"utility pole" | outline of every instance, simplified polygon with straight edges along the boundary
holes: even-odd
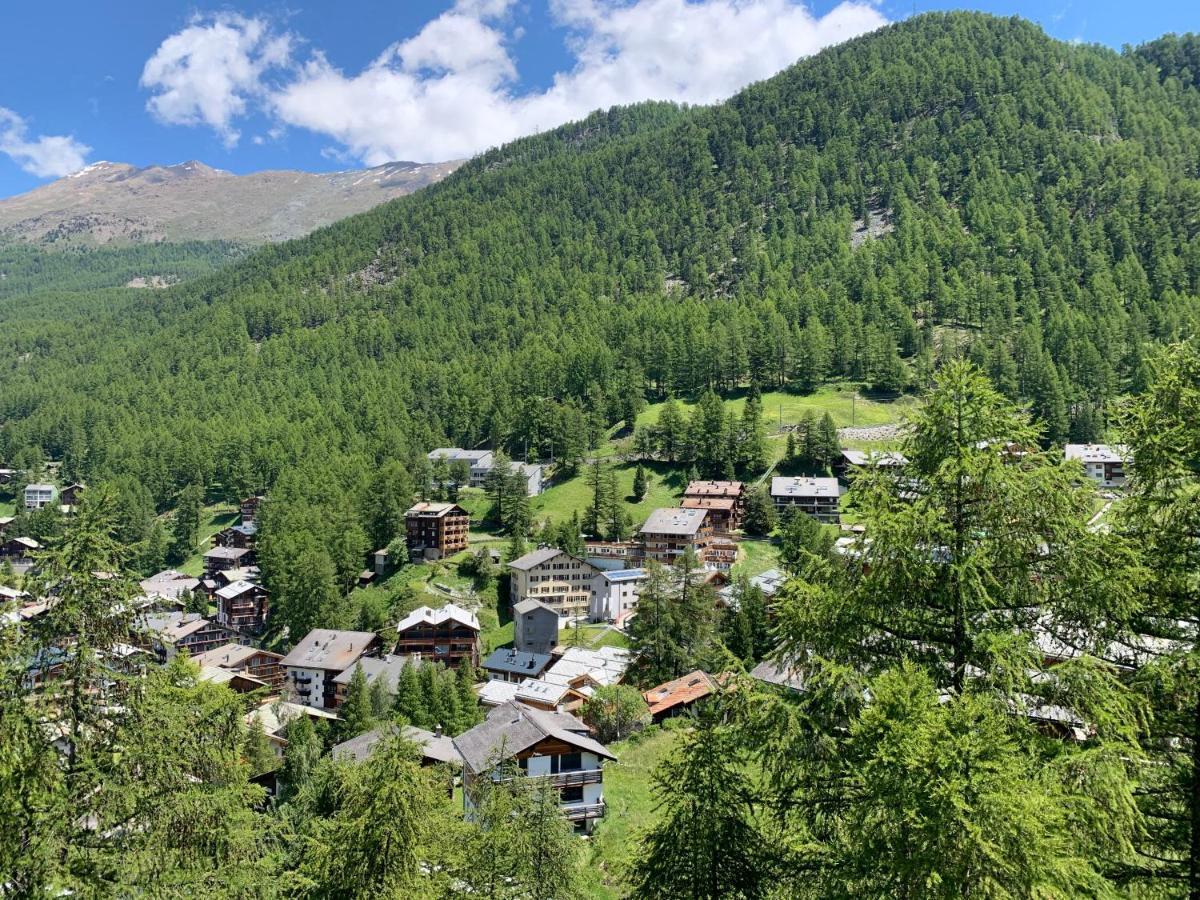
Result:
[[[852,426],[856,425],[856,409],[857,391],[852,392]]]

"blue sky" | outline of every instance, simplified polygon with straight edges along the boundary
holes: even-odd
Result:
[[[650,98],[710,103],[823,47],[919,11],[956,7],[955,3],[764,0],[456,0],[452,2],[329,0],[303,5],[263,2],[210,5],[158,0],[61,0],[52,4],[13,0],[0,6],[0,197],[18,193],[93,161],[108,160],[144,165],[197,159],[238,173],[268,168],[330,170],[405,158],[425,162],[460,157],[582,115],[598,107]],[[1108,44],[1138,43],[1166,32],[1200,29],[1195,0],[1147,0],[1135,6],[1110,0],[980,2],[973,8],[1034,19],[1056,38]]]

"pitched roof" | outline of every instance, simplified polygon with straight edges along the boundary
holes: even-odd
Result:
[[[430,461],[434,461],[440,457],[444,457],[449,461],[462,459],[472,463],[476,463],[493,455],[493,450],[468,450],[460,448],[438,448],[428,452],[427,457]]]
[[[854,449],[841,449],[841,455],[847,464],[853,466],[863,466],[874,464],[882,467],[891,466],[904,466],[908,461],[905,455],[896,451],[866,451]]]
[[[554,663],[546,673],[546,677],[557,676],[568,679],[573,679],[583,675],[589,676],[597,685],[608,685],[618,683],[623,677],[631,661],[630,651],[614,647],[603,647],[593,650],[580,647],[571,647],[564,650],[560,659]]]
[[[281,664],[286,667],[307,668],[341,672],[354,663],[376,640],[376,635],[372,632],[347,631],[324,629],[313,629],[284,657]]]
[[[404,740],[417,745],[424,758],[437,762],[460,766],[462,761],[450,737],[411,726],[404,726],[398,729],[394,724],[366,732],[333,747],[331,753],[334,760],[360,762],[369,758],[380,744],[399,733]]]
[[[422,502],[413,505],[405,513],[406,517],[420,517],[441,518],[457,510],[458,514],[465,516],[468,515],[467,511],[455,503]]]
[[[577,718],[562,712],[538,710],[514,701],[509,701],[493,709],[483,722],[455,738],[453,742],[469,771],[475,773],[486,771],[497,763],[502,756],[510,757],[529,749],[548,737],[607,759],[616,759],[608,749],[587,735],[587,726]]]
[[[837,478],[829,477],[787,477],[778,476],[772,477],[770,493],[772,497],[839,497],[842,491]]]
[[[248,548],[225,547],[215,547],[204,553],[204,559],[218,559],[239,560],[244,556],[251,552]]]
[[[246,713],[244,720],[248,725],[261,724],[265,733],[271,736],[279,734],[287,724],[300,716],[306,715],[315,719],[337,720],[338,716],[333,713],[293,702],[275,699],[266,701],[256,709]]]
[[[148,595],[176,599],[185,591],[192,591],[199,587],[201,581],[176,570],[170,569],[155,574],[145,579],[140,582],[141,589]]]
[[[750,673],[751,677],[768,684],[791,689],[797,691],[804,691],[806,682],[804,674],[800,670],[789,667],[782,667],[772,661],[764,660],[757,665]]]
[[[557,618],[558,614],[556,610],[541,601],[531,598],[527,598],[514,605],[512,610],[518,615],[524,615],[537,610],[544,610],[552,614]]]
[[[681,501],[681,508],[688,509],[706,509],[733,510],[736,506],[737,500],[732,497],[700,496],[685,496]]]
[[[735,498],[741,495],[743,491],[743,483],[739,481],[727,481],[698,480],[689,482],[684,492],[684,497],[726,497]]]
[[[646,578],[646,569],[634,568],[632,569],[608,570],[603,570],[599,573],[606,581],[618,583],[641,580]]]
[[[352,665],[334,678],[334,682],[338,684],[348,684],[352,678],[356,669],[361,666],[368,685],[381,677],[385,679],[385,685],[394,692],[397,681],[404,666],[409,660],[409,656],[387,654],[381,658],[367,657],[361,657]]]
[[[398,633],[420,625],[441,625],[451,620],[477,631],[481,630],[477,616],[473,613],[454,604],[449,603],[435,610],[427,606],[421,606],[414,610],[398,623],[396,627]]]
[[[242,580],[238,580],[224,586],[216,591],[216,595],[223,599],[233,599],[248,591],[259,589],[259,586],[248,581]]]
[[[230,669],[238,668],[255,655],[265,655],[280,661],[283,655],[256,647],[237,644],[231,642],[200,653],[192,657],[193,661],[202,666],[212,666]]]
[[[520,686],[519,683],[496,680],[489,680],[478,687],[477,692],[480,703],[486,706],[497,706],[514,699]]]
[[[527,571],[552,559],[561,554],[572,556],[564,551],[553,547],[546,547],[534,550],[508,563],[509,568]]]
[[[651,715],[658,715],[675,707],[688,705],[713,693],[717,689],[716,680],[701,670],[696,670],[688,674],[643,692],[643,696],[649,706]]]
[[[549,664],[551,659],[550,654],[535,653],[516,650],[512,648],[499,648],[492,652],[482,665],[485,670],[513,674],[523,674],[536,679]]]
[[[640,530],[640,533],[686,535],[694,535],[702,526],[707,514],[705,510],[698,509],[660,508],[652,512]]]
[[[1128,461],[1128,448],[1122,445],[1092,444],[1067,444],[1064,448],[1064,457],[1086,463],[1119,463]]]

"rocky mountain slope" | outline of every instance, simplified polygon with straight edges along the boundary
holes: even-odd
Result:
[[[168,241],[219,240],[256,244],[290,239],[441,180],[459,165],[458,161],[428,164],[396,162],[368,169],[326,173],[266,171],[240,176],[195,161],[175,165],[138,168],[124,163],[100,162],[22,195],[0,200],[0,239],[16,239],[51,247],[79,245],[112,246]]]

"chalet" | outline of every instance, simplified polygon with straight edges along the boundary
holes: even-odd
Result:
[[[59,503],[64,506],[72,508],[78,505],[80,497],[81,497],[87,486],[79,482],[74,482],[62,488],[59,494]]]
[[[18,470],[12,468],[0,467],[0,485],[4,485],[11,484],[18,476]]]
[[[217,546],[207,551],[203,556],[205,572],[210,577],[226,570],[245,567],[253,563],[253,551],[247,548]]]
[[[637,606],[641,588],[648,578],[644,568],[601,571],[594,576],[592,602],[589,612],[589,618],[593,621],[621,622],[630,616]]]
[[[269,602],[267,590],[259,584],[245,580],[238,580],[217,589],[214,596],[217,607],[217,620],[223,625],[252,632],[260,632],[265,628],[269,612]]]
[[[26,485],[23,496],[23,507],[28,510],[36,510],[55,503],[59,490],[52,484],[40,483]]]
[[[419,655],[424,659],[442,662],[451,667],[457,666],[462,659],[469,659],[472,666],[478,666],[480,624],[475,614],[453,604],[447,604],[436,610],[426,606],[417,608],[397,624],[397,637],[396,652],[406,655]]]
[[[548,547],[530,552],[508,564],[510,572],[510,602],[514,607],[524,600],[534,599],[554,610],[562,618],[574,618],[588,615],[592,594],[592,580],[599,570],[585,560],[556,548]]]
[[[652,560],[666,566],[673,565],[690,550],[701,566],[708,564],[708,551],[713,538],[712,528],[706,510],[699,509],[660,508],[652,512],[638,533],[632,557],[639,566]]]
[[[1120,445],[1092,444],[1067,444],[1064,449],[1065,459],[1078,461],[1082,465],[1087,476],[1102,487],[1123,487],[1126,481],[1126,468],[1130,460],[1127,448]]]
[[[855,472],[871,466],[876,466],[882,468],[900,468],[907,464],[908,460],[903,454],[894,451],[880,452],[871,452],[854,449],[842,449],[832,463],[831,468],[835,476],[845,479],[850,478]]]
[[[607,748],[589,736],[588,728],[582,721],[568,714],[534,709],[517,702],[508,702],[491,710],[484,722],[453,739],[453,744],[463,761],[464,811],[470,817],[480,780],[524,777],[544,779],[559,791],[562,813],[581,831],[590,832],[595,822],[604,815],[603,780],[603,761],[616,759]]]
[[[771,479],[770,495],[775,506],[781,512],[793,510],[807,514],[825,524],[836,524],[840,521],[839,502],[843,490],[836,477],[782,477],[776,476]]]
[[[30,560],[33,554],[42,548],[38,541],[28,537],[15,537],[5,540],[0,546],[0,558],[11,560]]]
[[[461,506],[451,503],[420,502],[406,511],[406,539],[408,550],[413,557],[434,560],[440,559],[466,549],[468,545],[469,515]]]
[[[514,604],[512,608],[514,627],[514,648],[522,652],[547,654],[557,645],[560,620],[557,610],[538,600],[528,598]]]
[[[201,666],[199,680],[227,686],[236,693],[252,693],[256,691],[265,691],[269,689],[268,683],[243,671],[237,671],[214,666]]]
[[[744,511],[744,486],[742,482],[734,481],[701,481],[689,482],[680,505],[684,508],[709,510],[709,519],[715,532],[726,532],[733,531],[740,527]]]
[[[0,537],[5,533],[15,520],[15,516],[0,516]]]
[[[252,710],[245,715],[244,720],[248,726],[262,728],[277,758],[282,760],[287,744],[286,735],[289,724],[302,716],[307,716],[315,722],[322,721],[328,724],[334,724],[338,718],[335,714],[305,705],[274,698],[266,701],[256,709]]]
[[[715,693],[719,687],[716,679],[701,670],[697,670],[644,692],[643,696],[647,704],[654,723],[658,723],[667,718],[679,715],[701,700]]]
[[[799,668],[787,665],[782,665],[765,659],[753,668],[749,674],[751,678],[773,687],[787,691],[802,692],[806,689],[806,681],[804,672]]]
[[[336,706],[336,677],[353,666],[362,656],[377,656],[379,651],[379,640],[373,632],[344,631],[324,629],[313,629],[280,661],[286,672],[288,692],[296,702],[313,708],[330,709]]]
[[[335,705],[340,706],[345,700],[349,685],[357,669],[361,668],[368,686],[380,679],[390,695],[395,695],[398,681],[404,666],[411,658],[399,655],[385,654],[380,657],[361,657],[355,664],[338,675],[334,678],[335,692]]]
[[[787,580],[785,575],[778,569],[772,568],[748,579],[750,586],[757,587],[762,593],[765,599],[769,600],[773,597]],[[727,608],[738,609],[738,602],[736,584],[730,584],[718,590],[718,602]]]
[[[242,524],[249,524],[257,521],[261,504],[265,498],[261,495],[255,495],[240,500],[240,520]]]
[[[144,630],[151,647],[161,659],[168,660],[184,649],[193,656],[228,643],[243,643],[247,640],[231,629],[195,613],[174,611],[163,613],[145,613],[142,617]]]
[[[200,589],[201,584],[200,579],[188,576],[176,570],[165,570],[140,581],[140,587],[146,596],[178,601],[183,595]]]
[[[489,680],[519,683],[528,678],[536,679],[541,676],[550,664],[552,658],[549,653],[538,653],[521,651],[513,648],[498,648],[483,662],[482,667],[488,675]]]
[[[440,729],[433,732],[411,726],[388,725],[361,734],[347,741],[335,745],[330,752],[334,760],[346,762],[362,762],[370,758],[377,748],[386,740],[398,736],[407,742],[416,746],[421,756],[421,766],[446,765],[456,769],[461,768],[462,760],[451,738],[441,733]]]
[[[249,549],[254,549],[258,528],[256,524],[252,521],[247,523],[239,523],[225,528],[215,534],[213,539],[216,546]]]
[[[282,686],[285,676],[285,672],[282,666],[283,655],[256,647],[232,643],[226,643],[193,656],[193,661],[202,666],[209,666],[243,673],[276,688]]]

